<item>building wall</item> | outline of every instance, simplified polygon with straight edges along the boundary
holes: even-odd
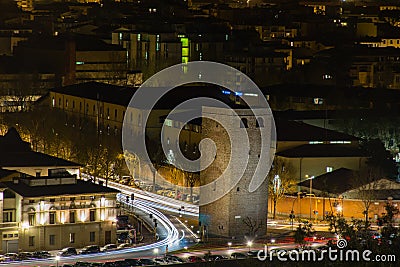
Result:
[[[332,212],[336,215],[338,212],[337,206],[342,207],[343,215],[346,219],[356,218],[357,219],[365,219],[363,212],[365,208],[362,200],[352,199],[326,198],[316,197],[311,197],[311,203],[310,201],[310,197],[305,197],[300,199],[297,197],[287,196],[278,201],[277,206],[277,215],[288,218],[292,208],[297,219],[299,216],[305,219],[310,218],[310,202],[311,204],[311,216],[312,220],[316,219],[319,221],[323,219],[323,214],[326,212]],[[376,216],[382,216],[380,215],[386,211],[384,207],[387,200],[380,200],[376,201],[373,201],[369,211],[369,216],[372,220],[372,223],[376,222]],[[272,214],[271,198],[268,202],[269,206],[269,213]],[[400,201],[396,200],[392,200],[394,205],[400,205]],[[400,221],[400,217],[398,214],[395,220]],[[317,215],[314,214],[314,210],[318,211]],[[337,205],[335,208],[335,201]]]
[[[72,247],[81,248],[87,245],[98,245],[102,246],[107,244],[105,241],[106,231],[111,231],[111,239],[109,243],[116,243],[116,226],[110,221],[104,221],[102,222],[93,222],[45,226],[35,226],[27,228],[19,228],[19,249],[23,251],[55,250],[59,250],[65,247]],[[54,244],[50,243],[50,239],[53,234],[54,238]],[[94,232],[94,240],[90,240],[91,232]],[[35,239],[33,243],[28,242],[30,237]],[[72,238],[71,234],[75,236]]]
[[[18,242],[18,250],[26,251],[62,249],[64,247],[70,246],[80,248],[87,245],[94,244],[103,245],[116,242],[116,230],[115,219],[117,215],[116,206],[116,193],[98,193],[96,194],[66,195],[43,197],[22,197],[16,193],[15,198],[4,199],[2,202],[4,210],[12,210],[15,212],[13,216],[13,222],[1,223],[0,232],[2,232],[1,241],[2,246],[0,249],[1,253],[7,253],[7,242]],[[50,212],[55,214],[54,223],[50,223]],[[94,232],[95,239],[91,242],[90,238],[90,232]],[[50,236],[54,235],[54,243],[50,244]],[[95,212],[91,222],[90,213],[91,210]],[[109,231],[110,240],[106,240],[106,232]],[[71,214],[74,214],[75,221],[71,221]],[[70,235],[74,233],[74,238]]]

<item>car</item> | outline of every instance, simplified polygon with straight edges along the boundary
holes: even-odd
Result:
[[[33,252],[31,256],[36,259],[46,259],[52,257],[52,255],[47,251],[37,251]]]
[[[14,261],[18,260],[18,254],[16,253],[6,253],[4,256],[6,260],[4,261]]]
[[[230,258],[233,259],[246,259],[247,257],[245,254],[237,252],[235,252],[231,254]]]
[[[97,245],[90,245],[85,247],[78,253],[81,254],[88,254],[99,253],[100,251],[100,247]]]
[[[262,249],[260,253],[260,250],[250,250],[252,251],[248,251],[247,254],[248,257],[252,257],[254,258],[259,257],[257,256],[264,257],[265,255],[265,251],[263,250]]]
[[[37,256],[36,258],[33,254],[35,253],[27,252],[19,252],[17,258],[18,256],[18,260],[29,260],[38,258]]]
[[[119,245],[118,244],[117,249],[122,249],[131,247],[131,244],[127,243],[124,243]]]
[[[142,266],[142,264],[140,260],[138,259],[125,259],[124,261],[130,266]]]
[[[225,256],[221,255],[209,255],[208,257],[208,261],[216,261],[229,259]]]
[[[197,256],[189,256],[188,258],[188,262],[194,263],[197,262],[202,262],[205,260]]]
[[[182,263],[184,262],[183,259],[179,258],[178,256],[167,254],[164,258],[170,263]]]
[[[58,255],[62,257],[73,256],[73,255],[77,255],[77,252],[76,248],[72,247],[68,247],[64,248],[60,251],[59,251]]]
[[[320,241],[324,241],[325,239],[325,237],[317,234],[318,235],[314,235],[309,237],[305,237],[304,240],[305,241],[311,242]]]
[[[114,250],[115,250],[119,247],[115,244],[108,244],[106,245],[99,250],[102,252],[111,251]]]
[[[160,265],[152,259],[150,258],[143,258],[139,260],[142,266],[143,265],[145,266]]]
[[[153,259],[154,261],[154,263],[155,261],[157,265],[167,265],[168,263],[168,261],[163,258],[157,258]]]

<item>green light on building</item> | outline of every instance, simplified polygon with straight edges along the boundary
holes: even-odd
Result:
[[[189,38],[188,38],[183,35],[179,35],[180,40],[181,42],[182,48],[181,52],[182,56],[182,63],[188,63],[189,61]]]

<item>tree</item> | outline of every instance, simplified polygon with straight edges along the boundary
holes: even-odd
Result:
[[[247,216],[243,219],[243,223],[247,228],[249,237],[255,237],[258,231],[263,227],[263,223],[262,220],[257,220],[252,218],[248,216]]]
[[[365,229],[369,224],[369,211],[372,204],[376,199],[376,190],[378,189],[378,185],[377,181],[379,180],[378,172],[377,174],[376,169],[371,168],[367,168],[366,170],[359,173],[359,174],[355,175],[353,183],[356,188],[355,191],[356,197],[362,201],[364,211],[363,211],[365,218]]]
[[[390,152],[386,149],[384,145],[380,139],[371,139],[366,141],[361,144],[361,148],[366,152],[369,157],[366,163],[368,167],[374,169],[375,174],[382,177],[393,178],[397,174],[397,170],[396,165]]]
[[[293,169],[291,165],[287,163],[281,158],[275,156],[274,162],[268,175],[268,191],[271,198],[273,202],[273,218],[276,219],[276,207],[278,200],[282,198],[286,193],[290,192],[293,187],[296,183],[293,173]]]
[[[306,221],[306,222],[299,224],[297,228],[294,236],[295,242],[296,243],[303,249],[307,247],[307,243],[305,239],[307,237],[314,235],[315,231],[311,222]]]
[[[155,141],[151,139],[146,135],[145,139],[146,145],[146,147],[148,151],[148,155],[153,166],[153,168],[151,168],[153,176],[153,187],[152,185],[153,192],[156,192],[156,175],[158,170],[166,164],[166,158],[161,145],[159,142],[155,142]]]

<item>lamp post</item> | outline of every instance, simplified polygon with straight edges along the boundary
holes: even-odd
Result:
[[[249,248],[249,253],[251,250],[251,246],[252,248],[253,242],[252,241],[248,241],[247,244],[247,245]]]
[[[288,217],[290,217],[292,230],[293,232],[293,221],[295,217],[294,212],[294,204],[297,199],[300,199],[300,194],[301,196],[302,192],[297,192],[297,198],[294,199],[292,203],[291,212],[290,216]]]
[[[312,197],[311,199],[312,193],[312,183],[314,176],[311,176],[310,181],[310,190],[309,194],[310,200],[309,198],[310,202],[310,208],[309,206],[310,212],[310,222],[312,219]]]
[[[56,257],[55,255],[56,266],[58,267],[59,265],[58,266],[60,258],[60,257],[58,254]]]
[[[339,199],[341,200],[341,204],[340,208],[341,216],[343,217],[344,216],[343,213],[343,197],[344,199],[343,195],[339,195]]]

